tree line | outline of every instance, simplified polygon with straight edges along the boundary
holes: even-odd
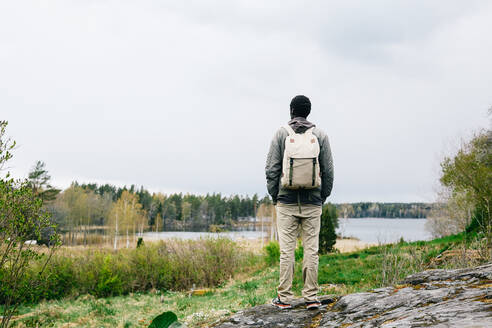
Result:
[[[219,193],[200,195],[177,193],[167,194],[150,192],[142,186],[118,187],[110,184],[82,183],[74,182],[63,191],[50,186],[50,177],[43,162],[38,161],[28,175],[28,180],[34,193],[44,200],[44,208],[51,216],[59,232],[63,234],[65,244],[85,244],[92,243],[89,239],[98,234],[112,236],[116,249],[118,237],[128,244],[130,240],[146,231],[213,231],[232,228],[242,220],[260,217],[270,217],[273,210],[270,199],[266,196],[261,198],[256,194],[250,197],[237,195],[225,196]],[[418,203],[381,203],[362,202],[356,203],[335,204],[340,217],[426,218],[432,204]]]
[[[50,178],[43,162],[38,161],[29,174],[27,179],[34,193],[43,200],[44,208],[50,215],[59,232],[65,235],[64,242],[71,244],[78,243],[87,244],[91,234],[98,233],[114,236],[115,248],[118,236],[125,238],[128,245],[129,238],[147,231],[205,231],[231,228],[240,221],[256,217],[257,212],[261,205],[270,205],[271,201],[266,196],[260,199],[256,193],[253,197],[236,195],[227,196],[217,193],[198,195],[178,193],[168,194],[150,192],[143,187],[129,186],[119,187],[108,184],[82,183],[74,182],[64,190],[55,189],[49,184]]]
[[[356,203],[351,203],[335,204],[341,218],[365,218],[369,217],[382,218],[427,218],[434,204],[426,203],[390,203],[368,202],[360,202]]]

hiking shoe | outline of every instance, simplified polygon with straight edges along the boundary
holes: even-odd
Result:
[[[271,303],[276,307],[280,309],[291,309],[292,307],[292,305],[287,303],[282,302],[278,296],[277,297],[273,299]]]
[[[309,309],[318,309],[321,305],[322,304],[318,301],[310,301],[306,302],[306,308]]]

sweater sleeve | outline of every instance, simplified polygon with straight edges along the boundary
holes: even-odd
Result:
[[[321,196],[323,203],[330,195],[332,190],[334,177],[333,158],[332,160],[331,148],[329,142],[328,137],[325,133],[321,133],[320,138],[320,152],[319,157],[321,176]]]
[[[273,138],[271,142],[267,158],[265,169],[267,185],[268,192],[272,198],[273,203],[276,204],[279,191],[280,178],[282,171],[282,139],[282,131],[283,130],[279,129]]]

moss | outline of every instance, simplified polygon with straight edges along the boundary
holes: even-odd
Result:
[[[323,317],[323,312],[320,312],[312,318],[311,323],[306,327],[309,328],[315,328],[319,327],[319,325]]]
[[[417,285],[412,285],[411,287],[416,290],[418,290],[425,289],[425,285],[423,284],[415,284]]]
[[[391,323],[401,319],[403,318],[393,318],[395,319],[390,319],[383,322],[382,323],[381,325],[383,325]]]
[[[488,280],[489,279],[485,280],[481,280],[479,284],[469,284],[468,287],[473,288],[477,288],[481,289],[486,288],[492,288],[492,280]]]
[[[484,295],[477,297],[472,300],[476,301],[483,302],[483,303],[492,304],[492,295]]]

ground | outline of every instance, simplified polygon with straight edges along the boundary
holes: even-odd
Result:
[[[247,313],[247,308],[254,308],[262,304],[268,304],[275,295],[278,282],[278,264],[266,265],[264,259],[264,255],[258,255],[257,261],[214,288],[209,289],[195,288],[201,291],[195,294],[190,291],[149,290],[143,293],[132,293],[113,297],[99,298],[89,295],[71,295],[64,299],[42,301],[36,304],[28,304],[21,306],[12,323],[13,327],[147,327],[153,318],[166,311],[172,311],[177,314],[179,321],[185,323],[189,327],[209,327],[220,322],[225,323],[239,313]],[[451,269],[476,266],[490,261],[490,257],[483,257],[483,243],[482,238],[466,241],[465,235],[461,234],[433,240],[408,243],[402,242],[390,245],[375,246],[347,253],[333,253],[320,256],[319,276],[320,294],[329,295],[324,301],[339,300],[331,305],[339,304],[346,297],[373,295],[378,292],[381,297],[392,296],[384,294],[394,291],[397,295],[421,288],[420,283],[412,287],[410,282],[398,285],[409,274],[435,268]],[[302,288],[302,258],[296,262],[293,286],[294,293],[299,296]],[[300,306],[297,310],[302,310],[307,319],[320,323],[325,317],[319,313],[307,312]],[[476,290],[490,292],[488,278],[476,283]],[[486,295],[477,301],[486,304],[490,298]],[[267,312],[275,313],[270,305],[262,305]],[[377,320],[381,316],[378,309],[374,309],[376,317],[370,320]],[[379,286],[397,286],[379,291]],[[326,311],[330,305],[326,305],[321,312]],[[440,287],[436,285],[428,288]]]
[[[375,289],[368,292],[351,294],[343,296],[338,299],[333,296],[321,297],[324,304],[320,310],[306,310],[302,300],[296,302],[293,310],[279,310],[268,304],[259,306],[240,312],[216,325],[215,328],[278,327],[292,328],[297,327],[388,327],[476,327],[492,327],[492,264],[482,266],[470,269],[444,270],[430,270],[408,276],[400,285]]]

